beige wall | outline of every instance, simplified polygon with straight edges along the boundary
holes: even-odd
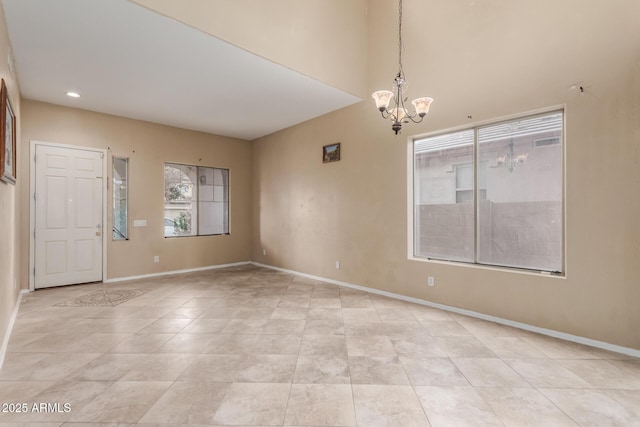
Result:
[[[366,97],[366,50],[367,0],[272,0],[266,1],[244,0],[227,1],[219,0],[132,0],[134,2],[224,40],[230,43],[359,97]]]
[[[107,275],[109,279],[216,265],[250,260],[250,143],[244,141],[71,108],[24,100],[22,144],[23,152],[28,153],[31,140],[88,147],[108,148],[108,178],[112,179],[112,156],[126,157],[130,158],[129,196],[130,240],[114,242],[107,232]],[[163,164],[167,161],[213,167],[228,168],[230,172],[230,235],[164,239],[163,205],[164,185]],[[29,222],[25,219],[20,227],[21,249],[21,282],[23,287],[28,286],[29,238]],[[29,212],[29,189],[26,185],[22,188],[20,200],[22,212]],[[20,165],[25,177],[29,176],[29,156],[24,155]],[[133,227],[133,219],[147,219],[147,227]],[[112,187],[110,184],[107,199],[110,206],[112,198]],[[108,209],[108,230],[112,221],[112,212]],[[152,261],[155,255],[161,256],[159,264]]]
[[[640,285],[640,228],[636,213],[640,212],[640,55],[640,34],[637,30],[640,3],[621,0],[591,3],[587,9],[580,0],[527,2],[467,1],[450,2],[411,0],[405,1],[405,61],[410,97],[432,96],[437,100],[423,125],[407,125],[401,136],[394,136],[387,121],[380,119],[371,102],[362,103],[260,139],[253,142],[253,260],[290,269],[393,292],[640,350]],[[407,259],[407,138],[412,136],[561,105],[566,110],[566,279],[490,269]],[[369,91],[388,87],[395,72],[395,4],[386,0],[369,0]],[[322,165],[321,146],[341,141],[342,161]],[[426,287],[427,275],[435,276],[436,287]],[[585,93],[569,88],[575,83],[582,83]],[[335,270],[335,260],[341,260],[341,270]]]
[[[0,181],[0,219],[2,226],[0,234],[0,347],[6,334],[11,315],[14,309],[20,288],[19,273],[20,259],[19,255],[20,243],[18,232],[21,220],[18,201],[20,189],[25,186],[24,177],[28,176],[18,166],[17,173],[17,184],[13,185]],[[18,83],[15,77],[10,71],[7,59],[11,51],[10,42],[8,36],[3,9],[0,6],[0,76],[4,79],[17,120],[17,141],[19,141],[21,124],[21,106]],[[22,154],[18,146],[17,155],[19,159]]]

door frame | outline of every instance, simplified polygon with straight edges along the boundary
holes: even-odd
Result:
[[[37,146],[46,146],[58,148],[75,149],[96,152],[102,154],[103,179],[102,188],[102,234],[103,238],[102,247],[102,281],[106,283],[107,277],[107,240],[108,236],[106,232],[107,227],[107,198],[108,178],[110,175],[107,168],[108,161],[107,156],[107,150],[99,148],[56,143],[33,140],[30,140],[30,177],[29,200],[29,214],[30,218],[29,227],[29,291],[35,291],[35,219],[36,213],[35,208],[35,195],[36,163],[35,159]]]

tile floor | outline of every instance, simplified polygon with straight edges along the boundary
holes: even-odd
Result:
[[[24,296],[0,376],[0,404],[27,404],[27,412],[15,413],[15,406],[5,406],[0,414],[0,425],[79,426],[83,425],[152,426],[160,425],[317,426],[567,426],[640,425],[640,360],[430,308],[252,266],[247,266],[131,282],[85,285],[43,290]],[[104,288],[148,290],[144,294],[114,307],[68,307],[56,305]]]

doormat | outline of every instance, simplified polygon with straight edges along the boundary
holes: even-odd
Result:
[[[62,307],[106,307],[118,305],[144,294],[148,290],[138,289],[111,289],[109,290],[99,290],[56,305]]]

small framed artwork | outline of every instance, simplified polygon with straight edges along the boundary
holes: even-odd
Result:
[[[0,180],[13,184],[15,184],[17,175],[16,154],[16,119],[9,97],[6,85],[3,78],[0,84]]]
[[[323,146],[323,163],[334,162],[340,160],[340,148],[341,144],[339,143],[332,144]]]

